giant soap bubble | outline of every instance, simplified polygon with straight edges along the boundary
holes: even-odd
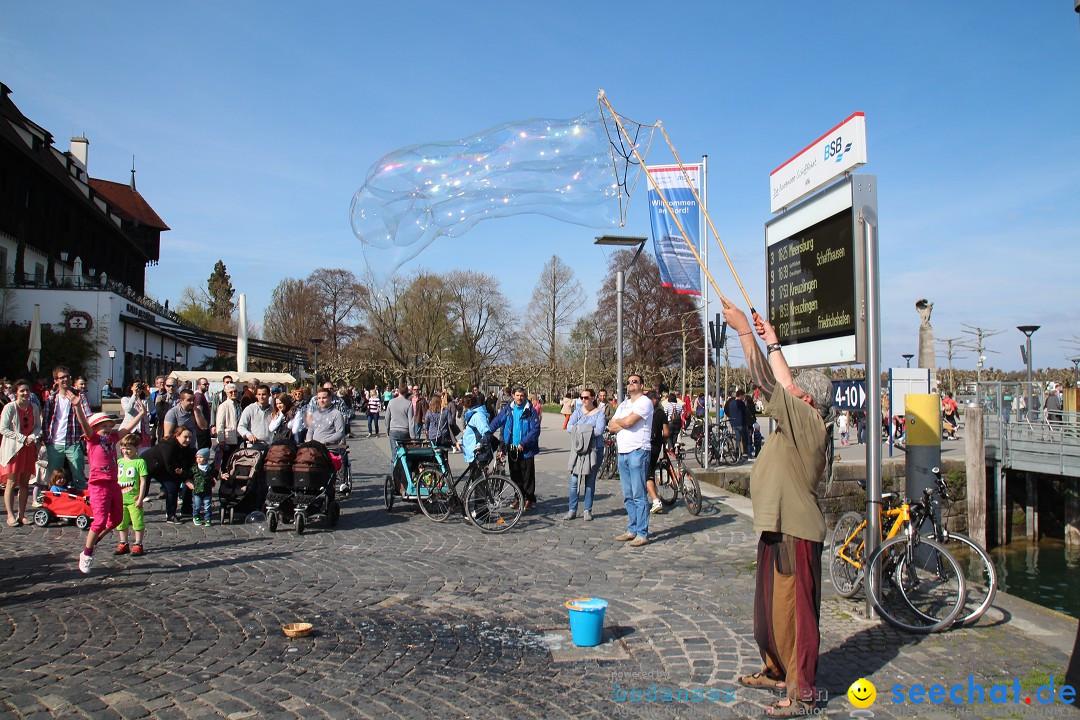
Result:
[[[535,119],[505,123],[459,140],[413,145],[385,155],[369,169],[364,185],[353,195],[350,212],[353,231],[362,244],[369,269],[379,287],[403,264],[408,262],[440,236],[459,237],[481,220],[531,213],[595,228],[618,227],[621,223],[620,199],[626,192],[627,153],[613,153],[611,135],[598,109],[569,120]]]

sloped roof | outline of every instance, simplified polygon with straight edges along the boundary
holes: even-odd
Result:
[[[170,229],[137,190],[133,190],[129,185],[90,177],[90,185],[94,192],[103,198],[116,214],[127,220],[136,220],[141,224],[162,230]]]

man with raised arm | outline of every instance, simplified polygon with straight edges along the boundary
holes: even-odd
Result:
[[[805,370],[794,380],[772,325],[755,314],[753,328],[744,313],[725,300],[723,315],[732,330],[737,331],[754,384],[759,385],[765,402],[765,412],[776,421],[776,429],[770,436],[752,470],[750,486],[754,515],[754,532],[759,534],[754,611],[754,632],[764,665],[760,671],[737,678],[740,685],[784,692],[785,697],[764,708],[767,716],[783,717],[811,713],[816,706],[816,675],[820,639],[821,555],[827,527],[817,503],[817,485],[825,467],[827,433],[825,420],[831,409],[831,381],[818,370]],[[754,336],[755,331],[767,345],[764,354]]]

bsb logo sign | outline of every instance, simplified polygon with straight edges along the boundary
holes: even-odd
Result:
[[[831,159],[838,163],[842,161],[845,153],[850,151],[852,146],[851,142],[844,144],[842,136],[838,136],[831,142],[825,146],[824,153],[824,159],[827,163]]]
[[[844,174],[866,163],[865,113],[856,112],[813,142],[770,174],[770,203],[772,213],[788,207]]]

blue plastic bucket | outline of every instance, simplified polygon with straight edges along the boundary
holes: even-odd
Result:
[[[569,612],[569,620],[573,644],[582,647],[591,647],[601,644],[602,638],[605,612],[608,606],[608,601],[598,598],[578,598],[565,602]]]

